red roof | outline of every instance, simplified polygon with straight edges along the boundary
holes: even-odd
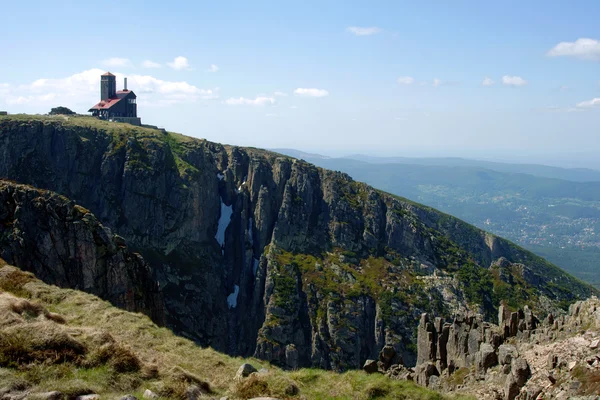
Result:
[[[107,72],[101,75],[104,76],[116,76],[112,74],[113,73]]]
[[[94,110],[96,110],[109,109],[121,100],[121,98],[112,98],[105,100],[101,101],[91,108],[90,109],[89,111]]]

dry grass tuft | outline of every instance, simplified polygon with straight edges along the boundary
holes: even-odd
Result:
[[[579,365],[572,371],[571,375],[576,379],[582,383],[578,394],[583,395],[592,395],[600,393],[600,372],[593,370],[587,369],[584,365]]]
[[[52,322],[41,321],[25,325],[12,326],[0,331],[0,365],[5,366],[17,367],[34,362],[55,364],[59,363],[80,361],[87,350],[83,344],[73,338],[69,334]]]
[[[31,318],[35,318],[42,314],[44,314],[45,310],[40,304],[34,303],[24,299],[15,299],[10,305],[11,311],[21,315],[24,315]]]
[[[148,380],[155,379],[159,377],[159,370],[157,365],[155,364],[147,364],[142,366],[140,373],[141,378],[144,379]]]
[[[106,364],[113,368],[115,372],[119,373],[138,372],[142,367],[142,363],[134,352],[129,348],[115,342],[103,344],[90,354],[87,364],[89,366],[98,366]]]
[[[35,281],[36,279],[34,275],[30,273],[24,272],[14,267],[6,265],[4,260],[0,259],[0,290],[12,293],[15,295],[22,297],[29,297],[29,292],[23,288],[25,284]]]
[[[272,395],[272,391],[270,390],[268,382],[262,377],[258,374],[254,373],[247,378],[237,383],[234,388],[233,391],[234,396],[239,398],[246,399],[257,397],[268,397]]]
[[[66,318],[56,313],[46,311],[44,314],[45,318],[56,323],[61,324],[66,324],[67,322]]]

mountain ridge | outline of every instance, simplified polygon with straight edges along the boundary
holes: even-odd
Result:
[[[540,177],[558,179],[577,182],[596,182],[600,181],[600,171],[595,169],[576,167],[569,168],[543,164],[512,162],[505,162],[475,159],[459,157],[387,157],[373,156],[361,154],[352,154],[345,156],[334,157],[292,149],[284,148],[275,148],[271,150],[298,158],[338,160],[353,160],[371,164],[402,164],[445,167],[468,167],[481,168],[498,172],[519,173]]]
[[[322,167],[346,172],[356,179],[364,181],[381,189],[413,199],[461,218],[478,227],[510,239],[535,252],[548,256],[550,260],[586,282],[595,283],[600,281],[595,255],[597,247],[596,233],[600,227],[600,183],[569,181],[556,178],[545,178],[522,173],[494,171],[480,167],[403,164],[372,164],[344,158],[332,159],[307,159]]]
[[[357,368],[386,344],[393,345],[408,363],[415,359],[415,331],[421,311],[447,315],[462,308],[479,311],[491,318],[502,299],[513,308],[524,305],[557,307],[596,292],[544,260],[511,243],[437,211],[376,190],[341,173],[324,170],[310,164],[258,149],[226,146],[171,133],[99,121],[84,117],[64,118],[13,116],[0,118],[0,174],[13,180],[60,193],[89,209],[146,260],[158,285],[167,326],[199,343],[233,354],[256,356],[289,368],[311,366],[339,370]],[[223,228],[222,238],[216,233]]]

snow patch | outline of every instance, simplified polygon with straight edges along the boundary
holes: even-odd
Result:
[[[240,186],[237,189],[237,193],[240,193],[242,190],[242,188],[245,184],[246,186],[246,181],[247,177],[244,177],[244,179]]]
[[[218,228],[215,237],[217,241],[223,249],[225,241],[225,233],[228,226],[231,220],[232,215],[233,211],[232,209],[232,205],[226,206],[221,198],[221,207],[220,216],[218,224]]]
[[[218,174],[217,172],[217,178],[220,180],[218,181],[222,181],[224,178],[224,174],[223,174],[219,172]]]
[[[234,285],[234,292],[231,293],[227,298],[228,307],[229,309],[233,308],[236,308],[237,304],[237,299],[239,291],[239,287],[238,285]]]

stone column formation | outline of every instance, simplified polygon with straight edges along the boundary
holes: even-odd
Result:
[[[422,314],[418,328],[418,353],[414,376],[416,382],[422,386],[437,387],[441,374],[450,375],[459,369],[475,367],[476,375],[483,376],[488,369],[499,364],[506,366],[507,380],[505,391],[507,399],[513,400],[531,374],[526,361],[517,357],[516,347],[503,343],[509,338],[529,339],[539,322],[528,307],[511,313],[502,305],[499,311],[499,326],[483,321],[483,317],[478,314],[456,315],[451,322],[446,322],[441,318],[436,318],[432,321],[427,313]]]

